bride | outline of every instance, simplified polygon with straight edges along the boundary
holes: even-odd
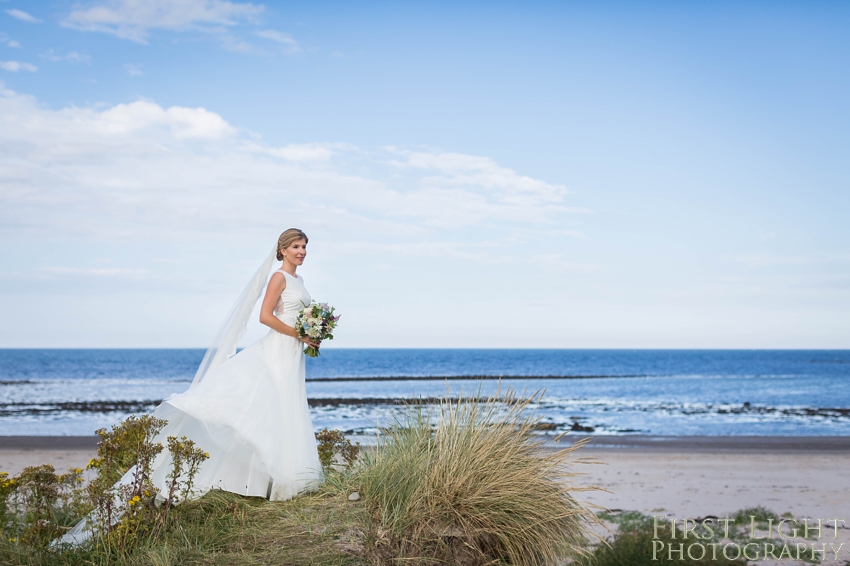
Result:
[[[278,501],[289,499],[302,492],[315,489],[323,478],[306,396],[304,344],[320,346],[307,338],[300,338],[294,327],[297,313],[312,300],[296,270],[305,260],[308,238],[301,230],[293,228],[282,232],[274,249],[244,290],[206,354],[190,386],[185,392],[171,396],[155,409],[154,416],[169,421],[155,440],[164,444],[168,436],[186,436],[209,454],[195,478],[192,497],[199,497],[212,489],[220,489],[248,496],[258,496]],[[236,354],[236,348],[245,332],[248,319],[259,297],[275,258],[283,263],[268,281],[260,313],[260,322],[271,328],[265,337]],[[164,450],[154,462],[151,480],[161,493],[167,493],[168,453]],[[83,521],[62,537],[62,541],[79,544],[89,537]],[[129,479],[130,471],[122,480]]]

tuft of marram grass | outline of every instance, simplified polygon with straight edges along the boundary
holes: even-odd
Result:
[[[574,492],[597,488],[571,486],[570,479],[577,475],[569,468],[574,452],[583,442],[555,451],[543,451],[542,440],[534,432],[537,420],[529,406],[540,401],[541,393],[524,398],[509,390],[483,400],[446,397],[435,414],[420,406],[408,406],[380,436],[376,448],[365,453],[351,480],[360,490],[369,512],[365,549],[373,563],[435,563],[480,564],[506,562],[517,566],[551,564],[585,554],[592,525],[599,523],[595,515],[573,496]]]

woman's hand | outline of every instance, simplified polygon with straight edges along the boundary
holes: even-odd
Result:
[[[304,343],[317,349],[320,347],[321,341],[317,341],[309,337],[300,337],[299,335],[298,340],[299,340]]]

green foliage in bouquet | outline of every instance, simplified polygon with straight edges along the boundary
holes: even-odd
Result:
[[[333,339],[333,331],[336,327],[341,315],[334,315],[335,308],[325,303],[319,303],[314,301],[310,305],[306,305],[297,315],[295,324],[295,328],[300,337],[307,337],[316,342],[320,342]],[[319,348],[309,345],[303,350],[306,355],[314,358],[319,356]]]

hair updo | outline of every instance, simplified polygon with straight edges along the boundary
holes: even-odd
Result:
[[[278,239],[276,259],[281,262],[284,258],[280,250],[286,249],[294,242],[301,239],[305,240],[305,242],[309,242],[307,235],[299,229],[295,228],[290,228],[283,232]]]

